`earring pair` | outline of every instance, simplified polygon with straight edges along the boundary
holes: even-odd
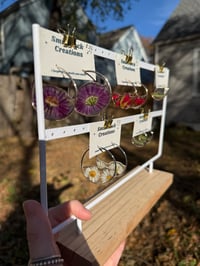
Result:
[[[101,73],[90,70],[83,70],[84,73],[89,76],[93,80],[87,82],[83,84],[78,88],[75,82],[72,78],[70,74],[60,67],[56,67],[63,73],[63,78],[68,78],[70,81],[66,89],[61,88],[55,85],[46,83],[43,84],[44,109],[45,119],[50,120],[60,120],[64,119],[70,115],[74,110],[81,115],[89,117],[96,116],[108,106],[111,100],[111,87],[109,82],[107,78],[103,75]],[[32,105],[35,110],[37,107],[35,89],[33,90]],[[98,78],[101,81],[97,81]],[[95,74],[96,78],[95,76],[91,74]]]

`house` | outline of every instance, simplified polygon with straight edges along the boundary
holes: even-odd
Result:
[[[32,33],[32,24],[36,23],[43,27],[48,28],[53,30],[57,30],[57,26],[61,15],[58,10],[54,6],[54,0],[15,0],[13,4],[7,9],[0,11],[0,73],[9,73],[11,67],[25,68],[30,67],[33,63],[33,56]],[[95,40],[96,33],[95,30],[96,29],[90,22],[83,9],[81,7],[75,10],[77,19],[77,28],[80,32],[82,37],[86,35],[85,30],[87,33],[86,38],[90,40]],[[68,16],[69,13],[69,21],[73,4],[72,1],[68,7],[65,11]],[[88,31],[86,27],[90,27]],[[28,69],[24,69],[24,71],[28,71]]]
[[[7,1],[5,0],[0,2],[0,122],[1,128],[0,133],[0,137],[15,135],[26,136],[32,135],[35,131],[34,124],[35,113],[33,113],[32,105],[31,105],[33,66],[33,54],[32,31],[32,24],[37,23],[46,28],[52,28],[52,26],[57,29],[56,19],[59,17],[56,11],[53,15],[50,11],[54,10],[52,0],[25,0]],[[78,23],[83,27],[88,21],[88,19],[81,8],[76,10],[76,12]],[[89,32],[89,38],[94,38],[94,27],[91,26],[91,30]],[[6,8],[1,7],[5,5],[7,7],[7,5],[12,4],[10,7]]]
[[[54,17],[58,17],[57,13],[52,15],[51,11],[55,9],[52,6],[52,1],[42,0],[22,0],[20,1],[14,1],[11,7],[1,12],[0,23],[0,71],[1,75],[0,80],[0,124],[3,125],[0,133],[0,137],[14,133],[19,132],[23,134],[33,132],[33,125],[34,116],[31,104],[31,90],[32,84],[29,79],[30,73],[33,74],[33,58],[32,35],[32,24],[37,23],[44,27],[49,28],[53,25],[56,29]],[[130,26],[107,33],[102,34],[99,38],[99,42],[96,42],[96,34],[94,25],[90,25],[90,21],[81,8],[76,10],[77,20],[77,39],[80,30],[81,35],[80,38],[84,37],[84,26],[89,24],[90,29],[85,36],[88,42],[95,43],[100,46],[114,51],[127,53],[131,47],[136,58],[148,62],[148,57],[141,40],[135,28]],[[100,60],[98,66],[102,75],[104,71],[109,79],[109,70],[113,71],[114,66],[104,61]],[[13,76],[9,76],[10,70],[14,70]],[[70,15],[71,13],[71,6],[67,6]]]
[[[104,33],[98,36],[98,46],[102,47],[104,48],[118,53],[127,54],[133,53],[134,57],[139,60],[142,61],[149,62],[149,57],[141,39],[137,31],[133,25],[131,25],[116,30]],[[101,58],[100,57],[97,61],[97,69],[102,73],[106,75],[111,83],[111,85],[116,83],[114,69],[115,69],[114,64],[113,62],[109,62],[109,60]]]
[[[8,9],[3,11],[0,18],[0,30],[1,34],[0,41],[0,73],[9,73],[11,67],[19,67],[33,62],[32,49],[33,51],[32,42],[32,23],[38,23],[43,26],[47,26],[48,24],[50,13],[48,8],[44,1],[38,0],[36,1],[32,0],[28,1],[24,0],[22,1],[17,1]]]
[[[128,49],[132,48],[133,50],[134,56],[139,60],[143,61],[148,62],[149,60],[147,53],[144,47],[141,39],[137,31],[134,26],[130,25],[116,30],[104,33],[99,36],[99,41],[98,45],[107,49],[110,50],[120,53],[123,51],[128,54]]]
[[[168,104],[166,120],[166,125],[175,124],[182,124],[197,130],[200,130],[200,18],[200,0],[195,0],[188,2],[188,0],[182,0],[166,22],[154,41],[155,55],[155,63],[158,64],[166,63],[166,65],[170,70],[170,76],[169,87],[170,89],[168,97]]]

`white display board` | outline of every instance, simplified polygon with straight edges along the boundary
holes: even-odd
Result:
[[[46,142],[52,140],[81,134],[90,133],[95,135],[95,131],[99,122],[95,122],[50,128],[45,128],[44,104],[43,99],[43,76],[48,77],[62,77],[62,75],[58,69],[57,66],[65,69],[72,76],[74,80],[85,80],[89,78],[83,73],[83,68],[86,69],[95,70],[95,64],[94,57],[97,56],[113,60],[117,66],[117,76],[116,80],[123,84],[136,83],[140,82],[137,75],[129,75],[133,72],[138,73],[138,67],[150,71],[155,71],[155,65],[143,62],[136,62],[129,68],[124,70],[122,55],[112,51],[81,41],[77,40],[77,49],[69,47],[64,47],[62,41],[63,37],[61,33],[55,32],[42,28],[37,24],[33,24],[33,30],[34,59],[35,77],[35,84],[37,108],[37,115],[38,133],[40,153],[40,174],[41,180],[40,184],[41,190],[41,202],[46,211],[48,208],[48,200],[46,176]],[[138,167],[131,170],[116,184],[112,185],[111,189],[108,189],[88,205],[87,208],[91,208],[96,204],[109,195],[141,171],[146,168],[151,172],[153,169],[153,163],[162,155],[165,120],[167,97],[164,97],[161,110],[155,111],[151,111],[148,115],[148,119],[144,122],[141,114],[131,115],[114,119],[114,123],[116,127],[114,134],[115,142],[120,142],[121,127],[126,124],[135,123],[135,130],[133,134],[136,135],[151,129],[152,118],[160,117],[161,121],[158,148],[157,153],[151,158]],[[128,70],[128,79],[126,79],[126,73]],[[93,148],[95,152],[95,143],[93,143]]]

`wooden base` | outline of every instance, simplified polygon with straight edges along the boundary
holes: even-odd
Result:
[[[101,202],[91,209],[92,215],[92,220],[83,223],[82,233],[78,233],[77,230],[76,221],[59,232],[58,240],[59,244],[66,248],[68,255],[73,256],[73,262],[71,265],[82,266],[99,265],[103,265],[113,253],[124,239],[128,238],[127,237],[164,193],[172,183],[173,179],[173,174],[161,171],[155,170],[151,173],[145,170],[143,170],[127,182]]]

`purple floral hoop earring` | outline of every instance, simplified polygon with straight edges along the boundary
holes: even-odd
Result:
[[[76,84],[72,78],[69,73],[68,73],[63,69],[59,67],[57,68],[61,71],[62,71],[64,78],[66,74],[70,82],[67,87],[67,90],[61,88],[53,84],[47,83],[43,83],[43,87],[44,107],[44,112],[45,118],[46,120],[57,121],[65,119],[67,117],[73,112],[74,108],[76,93],[77,89]],[[36,97],[35,92],[35,86],[33,86],[32,105],[35,110],[37,109]],[[70,92],[73,91],[73,94]]]
[[[80,114],[88,117],[92,117],[97,115],[105,109],[109,104],[111,100],[111,87],[109,82],[107,78],[103,75],[101,73],[89,70],[83,70],[85,74],[89,76],[94,81],[90,81],[80,86],[77,91],[77,94],[75,106],[75,111]],[[103,81],[102,83],[97,81],[89,72],[97,74],[96,75],[96,77],[98,77]]]

